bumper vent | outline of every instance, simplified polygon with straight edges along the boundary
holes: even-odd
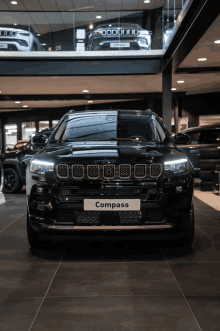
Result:
[[[72,225],[73,221],[73,214],[71,213],[59,213],[57,214],[56,223],[59,224],[67,224],[71,223]]]

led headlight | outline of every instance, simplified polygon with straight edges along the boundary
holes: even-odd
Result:
[[[43,175],[47,172],[49,171],[53,171],[54,167],[54,163],[50,162],[41,161],[36,159],[34,160],[32,160],[30,166],[30,172],[33,173]]]
[[[177,173],[186,172],[189,168],[189,164],[188,159],[184,158],[186,159],[182,159],[170,161],[164,162],[164,170],[167,171],[174,171],[172,172]]]

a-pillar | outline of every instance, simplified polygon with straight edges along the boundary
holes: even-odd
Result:
[[[171,92],[172,84],[172,65],[170,60],[170,63],[162,74],[162,115],[163,121],[168,130],[171,135],[172,132],[171,126],[172,108],[172,90]]]

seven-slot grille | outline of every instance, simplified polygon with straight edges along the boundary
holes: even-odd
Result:
[[[72,165],[72,167],[65,164],[61,164],[57,166],[57,173],[58,177],[63,178],[68,178],[68,168],[71,167],[72,169],[72,178],[77,179],[82,179],[86,177],[89,179],[100,179],[98,178],[111,179],[117,178],[124,179],[128,179],[132,177],[137,179],[141,179],[150,177],[153,178],[157,178],[161,175],[162,171],[162,164],[152,163],[154,164],[138,164],[132,165],[128,164],[112,165],[114,164],[101,165],[95,164],[86,166],[78,164]]]

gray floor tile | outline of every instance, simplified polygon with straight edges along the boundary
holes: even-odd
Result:
[[[204,297],[188,297],[187,295],[186,299],[189,304],[191,309],[203,331],[216,331],[220,329],[220,297],[213,296],[209,297],[208,296]]]
[[[61,264],[58,271],[48,292],[48,296],[93,296],[102,295],[104,296],[113,295],[181,295],[180,290],[169,268],[166,263],[158,263],[154,262],[133,264],[131,263],[114,263],[103,262],[95,264],[93,263],[73,264]]]
[[[0,330],[5,331],[28,331],[42,301],[42,298],[10,298],[6,297],[4,298],[0,298]]]
[[[121,297],[71,298],[46,298],[32,327],[31,331],[46,331],[51,330],[56,331],[60,330],[71,331],[73,330],[82,331],[88,330],[93,331],[101,330],[105,331],[109,330],[129,330],[144,331],[142,330],[184,331],[188,330],[193,331],[199,331],[198,325],[183,297],[137,297],[130,296],[126,297]]]
[[[212,263],[177,263],[169,262],[169,265],[179,285],[185,296],[220,296],[220,265]]]

